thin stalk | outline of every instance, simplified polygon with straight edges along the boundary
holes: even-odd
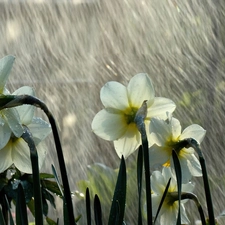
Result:
[[[33,105],[37,107],[42,109],[44,111],[48,118],[52,128],[55,145],[57,153],[58,160],[60,168],[63,186],[64,187],[65,203],[66,208],[67,206],[68,211],[69,221],[69,225],[75,225],[76,223],[74,217],[73,206],[71,197],[71,193],[68,180],[66,168],[63,153],[59,136],[55,120],[52,114],[48,109],[46,105],[40,100],[32,96],[26,95],[11,96],[8,98],[10,99],[8,103],[1,107],[0,106],[0,110],[4,108],[10,108],[22,105],[24,104]]]
[[[146,185],[146,196],[147,216],[147,223],[148,225],[152,225],[153,223],[152,216],[153,218],[152,212],[152,208],[151,189],[150,171],[149,152],[148,147],[148,143],[145,126],[144,121],[145,117],[146,119],[147,111],[147,100],[145,100],[142,105],[137,112],[134,121],[141,135],[142,145],[144,160],[145,181]]]
[[[142,206],[141,201],[142,195],[141,197],[142,191],[142,181],[143,165],[143,153],[142,146],[140,146],[139,149],[138,153],[137,166],[137,178],[138,194],[138,198],[139,196],[138,203],[138,225],[142,225],[142,212],[141,208]]]
[[[39,173],[38,156],[37,152],[36,147],[33,140],[32,135],[28,129],[28,128],[25,127],[25,130],[21,136],[28,145],[30,149],[30,155],[32,168],[33,178],[33,183],[34,197],[35,215],[35,223],[39,225],[43,225],[43,208],[41,191],[41,187]]]
[[[190,147],[194,148],[197,153],[199,157],[199,161],[202,169],[203,180],[205,192],[207,206],[209,219],[209,223],[210,225],[214,225],[216,224],[214,214],[213,206],[210,189],[207,172],[205,160],[202,152],[199,145],[196,140],[189,138],[191,139],[187,139],[188,143],[190,146]]]

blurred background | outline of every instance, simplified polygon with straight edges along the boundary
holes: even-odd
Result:
[[[202,145],[203,152],[206,157],[216,217],[225,209],[225,167],[224,160],[225,152],[224,127],[225,93],[225,53],[224,48],[225,38],[225,2],[221,0],[209,0],[205,1],[195,0],[142,0],[138,1],[134,0],[50,0],[0,0],[0,57],[10,54],[17,56],[9,81],[9,88],[12,92],[19,87],[26,85],[34,87],[37,97],[43,100],[48,106],[57,120],[69,176],[71,188],[74,192],[78,189],[77,182],[82,179],[87,179],[87,166],[96,162],[104,164],[114,169],[118,167],[120,162],[113,148],[113,143],[102,140],[93,134],[91,130],[91,123],[95,114],[103,108],[99,98],[100,88],[107,82],[113,80],[121,82],[126,85],[131,77],[137,73],[144,72],[148,73],[155,87],[156,95],[172,99],[177,105],[174,116],[180,120],[183,128],[193,123],[197,123],[207,130],[207,134]],[[49,151],[43,171],[51,172],[51,164],[58,165],[54,146],[50,136],[47,142]],[[78,197],[74,196],[75,215],[83,214],[80,224],[85,224],[85,215]],[[195,193],[204,197],[201,180],[195,178],[196,186]],[[135,217],[127,208],[127,216],[128,224],[136,224]],[[61,209],[60,200],[58,209],[51,211],[51,218],[57,218]],[[196,215],[192,213],[192,225],[198,217],[196,208]],[[136,160],[136,152],[127,161]],[[43,112],[37,111],[37,115],[44,117]],[[200,197],[201,201],[205,209],[205,200]],[[103,197],[111,200],[111,195]],[[187,203],[193,208],[195,204]]]

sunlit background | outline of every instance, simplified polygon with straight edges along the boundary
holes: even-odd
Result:
[[[225,123],[224,119],[225,101],[225,81],[224,77],[225,63],[224,39],[225,35],[225,3],[221,0],[176,0],[85,0],[70,1],[62,0],[20,0],[0,0],[0,57],[10,54],[15,55],[16,59],[10,78],[9,89],[12,91],[21,86],[26,85],[34,87],[37,97],[43,100],[54,114],[58,124],[65,156],[72,192],[77,190],[77,182],[82,179],[86,179],[87,166],[95,162],[99,162],[116,169],[119,165],[119,160],[113,148],[113,144],[96,137],[91,130],[91,123],[94,116],[103,107],[100,101],[99,94],[101,86],[108,81],[115,80],[121,82],[126,85],[131,77],[137,73],[142,72],[148,73],[154,84],[156,95],[171,98],[178,105],[174,116],[180,120],[183,128],[193,123],[198,123],[208,131],[202,146],[207,162],[216,217],[225,209],[225,148]],[[43,171],[51,173],[51,163],[58,167],[55,150],[51,137],[48,140],[48,154]],[[201,194],[201,202],[205,208],[202,182],[195,178],[196,186],[195,193]],[[83,214],[80,224],[85,224],[85,213],[76,204],[78,198],[74,197],[74,205],[75,215]],[[57,201],[58,211],[51,210],[51,218],[57,218],[61,214],[61,201]],[[188,203],[192,211],[191,215],[192,223],[199,217],[193,203]],[[135,216],[127,210],[127,217],[136,225]],[[136,153],[129,160],[136,160]],[[39,110],[36,114],[44,116]],[[113,196],[104,196],[109,199]]]

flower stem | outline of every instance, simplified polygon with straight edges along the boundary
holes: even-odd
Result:
[[[147,101],[145,100],[142,105],[137,112],[134,121],[140,133],[141,133],[142,145],[144,160],[145,181],[146,185],[146,194],[147,214],[147,223],[148,225],[152,225],[153,221],[152,220],[152,207],[151,190],[150,171],[149,152],[148,147],[148,143],[145,126],[144,121],[145,117],[146,119],[147,109]]]
[[[1,105],[0,110],[4,108],[10,108],[22,105],[24,104],[33,105],[43,110],[47,116],[51,125],[53,133],[55,144],[56,149],[61,173],[62,181],[64,189],[65,201],[65,206],[67,207],[69,220],[69,225],[75,225],[76,223],[74,217],[73,206],[71,197],[71,193],[68,180],[66,168],[63,153],[57,128],[55,120],[52,114],[48,109],[46,105],[40,100],[39,99],[32,96],[26,95],[21,95],[13,96],[11,95],[9,100],[6,105]]]
[[[34,197],[35,215],[35,223],[39,225],[43,225],[43,207],[42,200],[41,189],[39,173],[38,156],[37,152],[36,147],[33,140],[32,135],[29,130],[29,129],[25,127],[23,134],[21,136],[28,145],[30,150],[30,155],[32,168],[33,178],[33,183]],[[18,206],[16,207],[21,207],[19,206]]]
[[[207,206],[209,219],[209,223],[210,225],[214,225],[216,224],[215,221],[213,206],[210,189],[207,172],[205,161],[203,154],[199,146],[199,145],[196,140],[189,138],[191,139],[186,139],[190,147],[194,148],[197,153],[199,157],[200,164],[202,169],[203,178],[205,193]]]

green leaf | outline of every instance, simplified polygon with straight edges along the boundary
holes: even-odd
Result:
[[[140,146],[138,151],[137,168],[137,177],[138,193],[138,203],[139,201],[138,206],[138,225],[142,225],[142,215],[141,206],[142,208],[141,201],[142,186],[142,182],[143,166],[143,153],[142,146]]]
[[[53,220],[48,217],[46,217],[46,221],[48,225],[58,225],[58,222],[53,221]]]
[[[56,208],[54,196],[46,190],[42,188],[42,197],[50,202],[53,207]]]
[[[60,190],[61,186],[60,187],[60,189],[58,185],[60,185],[60,184],[55,183],[57,182],[46,180],[42,180],[42,186],[51,192],[57,195],[62,197],[62,191]]]
[[[3,177],[1,177],[0,180],[0,192],[4,187],[5,186],[8,184],[8,179]]]
[[[162,206],[165,199],[170,185],[171,179],[172,178],[170,178],[165,189],[161,200],[158,208],[157,211],[154,221],[154,225],[156,221]]]
[[[6,225],[5,222],[4,217],[2,212],[2,208],[0,206],[0,224],[2,225]]]
[[[54,175],[52,174],[44,173],[40,173],[40,179],[52,179],[50,178],[54,179]]]
[[[5,194],[5,200],[8,208],[10,223],[10,225],[14,225],[13,217],[12,216],[10,205],[6,196]],[[0,222],[0,224],[1,224],[1,223]]]
[[[119,172],[115,189],[112,203],[109,218],[108,225],[122,225],[123,223],[124,214],[125,210],[126,192],[126,179],[127,181],[126,174],[126,167],[124,158],[122,155],[121,162]]]
[[[91,225],[91,213],[90,198],[89,190],[87,187],[86,192],[86,209],[87,221],[87,225]]]
[[[17,191],[16,206],[16,224],[19,225],[28,225],[27,213],[25,197],[23,188],[21,184],[19,184],[18,187]]]
[[[94,209],[95,221],[96,225],[102,225],[102,214],[100,201],[97,195],[95,195],[94,202]]]

